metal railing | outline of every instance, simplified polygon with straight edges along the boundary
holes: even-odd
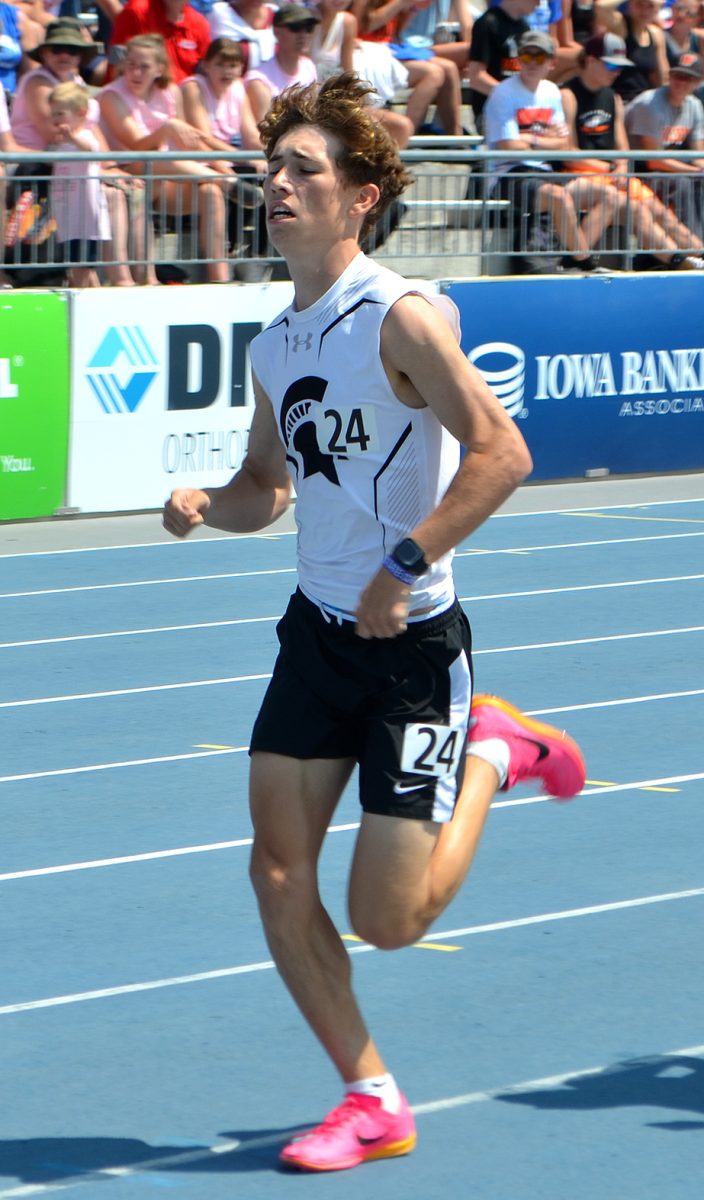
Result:
[[[699,256],[704,244],[704,174],[644,173],[652,151],[611,152],[599,156],[605,161],[627,161],[627,175],[619,188],[608,175],[589,176],[575,170],[589,156],[579,152],[547,153],[541,157],[554,168],[538,175],[521,171],[521,152],[499,154],[512,168],[497,189],[492,164],[500,156],[485,149],[478,138],[423,137],[414,139],[402,155],[416,179],[365,242],[365,250],[406,272],[431,277],[543,272],[563,269],[563,255],[576,252],[569,213],[589,235],[590,251],[609,268],[632,269],[649,264],[667,268],[674,256]],[[285,266],[267,239],[259,177],[251,171],[252,151],[221,156],[238,174],[185,176],[168,165],[185,159],[182,151],[141,153],[139,177],[105,172],[97,185],[88,185],[85,172],[87,163],[116,163],[118,170],[135,161],[134,153],[42,153],[39,159],[0,154],[6,173],[4,269],[16,286],[63,286],[72,268],[96,269],[102,282],[199,282],[207,280],[286,278]],[[96,186],[108,211],[113,237],[94,248],[84,235],[67,244],[61,227],[71,209],[71,229],[90,229],[89,186]],[[192,164],[212,161],[212,152],[188,155]],[[702,159],[696,152],[681,152],[674,156],[685,162]],[[66,164],[76,164],[76,174],[65,172]]]

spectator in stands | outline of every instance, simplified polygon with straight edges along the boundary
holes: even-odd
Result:
[[[273,17],[278,5],[256,0],[217,0],[208,17],[212,37],[226,37],[244,42],[245,48],[245,69],[252,69],[274,57],[276,42],[273,30]]]
[[[596,193],[605,186],[613,187],[617,205],[614,217],[615,223],[629,225],[636,235],[639,247],[652,253],[656,265],[666,269],[687,269],[698,265],[680,251],[702,249],[691,233],[649,187],[636,177],[628,174],[628,160],[605,160],[598,158],[598,152],[620,150],[626,154],[629,148],[623,113],[623,103],[612,87],[617,73],[631,64],[625,54],[625,42],[612,32],[593,35],[582,52],[579,75],[562,89],[562,101],[570,137],[570,148],[594,152],[595,158],[568,161],[565,169],[590,176],[590,185]]]
[[[483,133],[483,112],[487,100],[499,82],[519,72],[518,45],[521,36],[529,30],[527,19],[539,0],[502,0],[497,6],[488,8],[484,14],[474,22],[469,55],[468,73],[471,89],[470,100],[477,132]]]
[[[666,84],[668,77],[668,67],[664,32],[658,20],[662,0],[629,0],[624,11],[616,10],[605,2],[597,2],[597,20],[600,26],[621,36],[626,44],[626,54],[633,65],[621,71],[615,82],[615,90],[626,106],[644,91]]]
[[[103,126],[110,148],[122,150],[181,150],[187,153],[215,149],[212,138],[189,124],[185,119],[181,91],[171,81],[169,56],[161,35],[148,34],[132,38],[127,44],[120,77],[102,90],[99,100]],[[227,164],[216,161],[196,161],[186,159],[153,163],[154,196],[162,212],[171,215],[197,213],[200,250],[207,263],[207,277],[212,282],[229,282],[230,272],[226,250],[226,196],[229,186],[226,177],[232,174]],[[144,162],[137,160],[127,168],[137,176],[144,172]]]
[[[299,4],[285,4],[274,14],[273,23],[276,46],[274,57],[253,70],[249,70],[245,78],[245,87],[257,122],[263,120],[273,98],[292,86],[299,85],[306,86],[317,81],[317,70],[310,53],[313,32],[320,19],[316,11]]]
[[[20,15],[16,5],[0,1],[0,90],[4,90],[8,95],[13,95],[17,85],[17,73],[22,61],[23,51],[21,42]]]
[[[574,74],[580,47],[574,37],[572,22],[569,16],[565,13],[564,0],[538,0],[526,18],[530,29],[548,34],[555,41],[556,53],[551,72],[551,79],[558,83]],[[491,7],[498,5],[501,0],[490,0]]]
[[[64,257],[70,262],[86,261],[90,266],[69,266],[67,273],[68,283],[70,287],[99,287],[100,281],[95,265],[105,257],[103,249],[110,240],[110,223],[105,193],[100,181],[101,169],[100,162],[84,157],[55,164],[51,194],[51,211],[57,226],[57,242],[68,250]],[[106,144],[95,125],[88,125],[89,98],[86,89],[70,81],[56,86],[49,95],[50,114],[55,130],[54,148],[63,151],[75,150],[96,152],[106,148]]]
[[[418,4],[414,11],[408,11],[399,23],[400,42],[408,44],[409,39],[419,39],[432,49],[434,56],[447,58],[456,65],[462,77],[467,72],[471,34],[474,20],[468,0],[429,0],[428,4]],[[449,32],[452,25],[457,26],[456,36]]]
[[[63,82],[71,81],[85,88],[79,69],[81,62],[94,58],[97,44],[87,40],[79,22],[71,18],[61,18],[48,24],[44,43],[29,52],[29,57],[40,63],[37,68],[20,77],[11,113],[11,127],[14,140],[22,151],[35,152],[17,168],[17,177],[39,180],[37,191],[46,193],[48,186],[45,177],[51,175],[51,165],[42,162],[40,152],[54,145],[55,129],[50,110],[49,97],[54,87]],[[126,264],[128,257],[128,208],[125,193],[113,187],[107,195],[112,230],[113,254],[116,264]],[[115,286],[127,283],[128,270],[126,266],[115,265],[107,268],[108,277]],[[88,123],[93,126],[99,122],[100,112],[96,99],[90,97],[88,107]]]
[[[322,82],[329,77],[342,71],[355,71],[360,78],[372,83],[376,92],[369,97],[369,104],[374,107],[374,115],[402,149],[407,146],[413,131],[413,124],[407,116],[384,106],[401,89],[407,85],[408,74],[405,68],[392,54],[387,45],[357,39],[358,25],[355,15],[348,11],[351,0],[319,0],[317,7],[320,22],[314,29],[310,53],[316,65],[318,81]]]
[[[559,89],[548,78],[554,61],[556,46],[548,34],[529,30],[521,36],[518,46],[520,71],[497,85],[488,100],[485,111],[486,138],[491,149],[527,151],[523,162],[507,160],[492,163],[493,189],[501,199],[509,199],[514,206],[514,221],[518,216],[520,228],[526,215],[548,213],[552,226],[566,254],[562,261],[565,267],[588,271],[596,269],[597,263],[590,253],[590,246],[598,242],[604,229],[612,220],[614,203],[606,188],[580,224],[579,181],[565,186],[558,181],[540,179],[551,169],[549,164],[539,159],[540,151],[567,149],[570,143]]]
[[[212,148],[261,150],[262,146],[251,106],[242,80],[243,56],[241,43],[220,36],[212,41],[200,66],[199,72],[181,85],[185,118],[194,128],[215,140]],[[249,171],[266,171],[265,161],[261,158],[242,165]]]
[[[4,259],[6,214],[6,186],[5,182],[6,174],[4,164],[0,163],[0,291],[13,287],[2,267]],[[17,147],[11,132],[6,100],[4,90],[0,87],[0,151],[7,153],[13,152]]]
[[[416,6],[416,0],[352,0],[352,10],[357,19],[362,39],[390,44],[394,53],[401,55],[408,72],[408,83],[412,90],[407,107],[407,113],[416,131],[423,127],[430,104],[435,104],[435,116],[445,134],[456,135],[462,134],[460,114],[461,96],[459,72],[455,64],[448,59],[435,57],[430,49],[409,58],[412,51],[396,46],[398,20]]]
[[[669,27],[665,32],[665,43],[668,62],[671,67],[678,61],[682,53],[692,53],[700,56],[704,55],[704,30],[696,28],[699,17],[699,8],[695,0],[677,0],[672,9],[672,21]]]
[[[704,67],[699,56],[685,52],[670,70],[669,84],[643,93],[626,111],[626,126],[633,148],[653,151],[653,157],[647,161],[648,182],[664,202],[674,210],[681,222],[690,229],[700,246],[704,237],[704,117],[704,105],[693,94],[704,78]],[[703,151],[702,159],[683,161],[674,156],[677,150]]]
[[[171,66],[171,77],[176,84],[193,75],[200,60],[204,57],[211,39],[210,27],[205,17],[184,0],[129,0],[114,19],[111,41],[111,62],[119,62],[129,41],[136,36],[146,34],[159,34],[163,39]]]

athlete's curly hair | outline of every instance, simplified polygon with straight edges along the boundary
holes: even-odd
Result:
[[[369,183],[375,183],[380,189],[380,199],[367,215],[361,230],[362,236],[370,231],[389,206],[414,179],[401,162],[397,145],[374,116],[367,97],[375,91],[370,83],[360,80],[354,72],[344,72],[328,78],[321,85],[295,86],[287,89],[273,100],[270,109],[258,126],[267,158],[272,158],[277,141],[292,129],[304,125],[315,126],[336,136],[342,148],[336,164],[347,183],[360,186]]]

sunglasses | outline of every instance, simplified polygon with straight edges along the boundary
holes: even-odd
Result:
[[[74,45],[67,45],[52,43],[54,44],[46,44],[46,49],[50,50],[54,53],[58,54],[65,53],[77,56],[82,55],[82,49]]]
[[[312,21],[300,21],[296,22],[288,23],[285,27],[294,32],[305,32],[312,33],[315,27],[316,22]]]
[[[540,65],[550,60],[552,56],[543,51],[534,51],[524,50],[519,53],[519,60],[524,63],[533,63]]]
[[[620,72],[623,68],[622,64],[613,62],[607,59],[601,59],[601,61],[606,68],[610,71],[615,72]]]

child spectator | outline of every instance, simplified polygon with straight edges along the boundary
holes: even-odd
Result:
[[[223,176],[232,175],[229,166],[221,161],[194,161],[187,158],[188,152],[214,149],[213,139],[185,121],[181,90],[171,82],[167,50],[162,36],[147,33],[128,41],[121,77],[101,90],[99,100],[103,126],[109,146],[113,149],[136,151],[136,159],[127,169],[139,176],[145,170],[138,153],[143,150],[181,150],[186,155],[183,159],[152,164],[154,198],[166,214],[182,214],[198,212],[200,252],[207,263],[206,272],[210,282],[229,282],[230,272],[226,251],[226,195],[228,185]]]
[[[78,157],[72,161],[58,162],[54,166],[51,194],[51,210],[57,226],[56,240],[64,249],[64,256],[71,262],[86,260],[91,266],[69,265],[67,273],[69,287],[99,287],[100,281],[94,265],[103,258],[102,246],[110,240],[110,227],[107,204],[100,180],[101,168],[98,161]],[[50,111],[55,130],[55,150],[99,151],[107,148],[97,129],[88,125],[88,97],[85,89],[73,82],[65,82],[54,88],[49,97]]]
[[[247,92],[257,123],[263,119],[270,106],[272,99],[291,86],[312,84],[317,80],[316,66],[310,55],[313,30],[320,19],[316,11],[299,4],[286,4],[274,14],[273,23],[276,46],[274,57],[248,73],[244,79]]]
[[[236,148],[258,150],[262,148],[252,109],[241,77],[244,57],[240,43],[224,37],[218,37],[211,42],[200,66],[200,71],[181,85],[185,119],[195,128],[205,135],[209,135],[225,149]],[[262,159],[245,164],[248,170],[265,172],[266,166]]]

